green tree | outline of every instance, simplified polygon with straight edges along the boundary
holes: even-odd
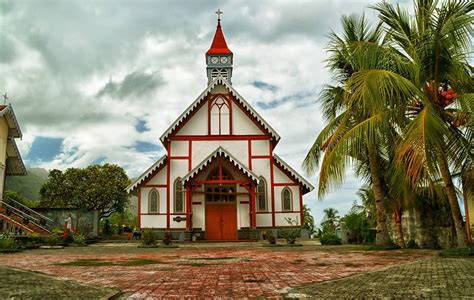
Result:
[[[333,208],[327,208],[323,210],[324,215],[323,219],[321,223],[322,232],[324,233],[326,232],[335,233],[338,225],[339,225],[340,218],[338,210]]]
[[[472,143],[474,96],[473,92],[472,67],[468,64],[469,56],[472,51],[472,38],[474,19],[472,12],[474,7],[473,1],[446,1],[442,2],[426,0],[415,1],[414,19],[410,21],[409,12],[397,6],[382,2],[374,6],[379,13],[387,33],[387,37],[399,59],[405,61],[410,72],[405,73],[395,70],[397,80],[410,80],[411,85],[407,85],[407,90],[402,92],[405,96],[413,94],[405,103],[402,113],[406,116],[409,122],[402,130],[403,138],[397,147],[398,159],[408,170],[405,175],[414,186],[426,186],[440,178],[442,178],[449,201],[459,247],[465,247],[467,243],[466,235],[453,181],[451,170],[460,170],[467,164],[472,165]],[[389,84],[380,86],[372,90],[394,90],[394,86]]]
[[[304,217],[303,228],[308,230],[310,234],[314,233],[315,231],[315,227],[314,222],[315,224],[314,218],[311,214],[311,209],[306,205],[303,206],[304,212]]]
[[[129,180],[123,169],[119,165],[106,164],[102,165],[91,165],[84,169],[70,168],[63,172],[59,170],[51,170],[48,180],[43,186],[40,191],[42,198],[41,205],[47,207],[61,207],[72,208],[95,209],[99,211],[100,218],[108,217],[115,212],[123,212],[128,200],[125,188],[129,184]]]

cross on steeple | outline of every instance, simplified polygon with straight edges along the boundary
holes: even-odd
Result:
[[[218,9],[215,13],[218,17],[218,21],[220,21],[220,15],[224,14],[223,13],[219,8]]]
[[[4,100],[4,104],[6,104],[7,100],[9,99],[6,92],[5,94],[4,92],[4,96],[3,94],[2,96]]]

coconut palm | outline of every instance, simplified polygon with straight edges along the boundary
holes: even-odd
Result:
[[[377,226],[376,245],[387,245],[391,243],[387,229],[385,211],[383,205],[384,192],[382,186],[379,156],[384,140],[384,131],[391,126],[392,118],[397,115],[387,113],[387,107],[393,108],[401,105],[396,102],[402,100],[407,96],[398,90],[387,92],[370,93],[367,87],[382,85],[386,85],[395,80],[394,76],[384,70],[398,64],[403,70],[403,62],[397,61],[397,56],[391,54],[390,49],[382,44],[380,25],[373,29],[367,22],[364,17],[351,16],[342,18],[344,32],[342,38],[332,32],[330,36],[328,66],[338,83],[336,86],[327,86],[323,89],[322,98],[323,113],[329,123],[317,137],[304,162],[304,167],[308,173],[313,173],[320,163],[318,194],[320,198],[327,192],[330,185],[338,185],[343,181],[346,168],[354,161],[366,160],[370,174],[370,182],[374,191]],[[399,80],[400,89],[407,90],[406,85],[411,84],[406,80]],[[387,106],[388,101],[394,102]]]
[[[336,229],[339,223],[340,218],[338,210],[333,208],[327,208],[323,210],[324,215],[323,220],[321,223],[322,227],[327,230],[334,233],[336,232]]]
[[[427,186],[438,178],[442,178],[449,201],[453,218],[459,247],[465,247],[467,242],[461,214],[452,178],[451,170],[460,170],[464,165],[472,163],[472,126],[466,126],[472,123],[474,103],[472,69],[468,62],[468,56],[472,42],[473,24],[474,18],[472,13],[474,5],[471,1],[447,1],[440,4],[436,1],[428,0],[415,1],[415,18],[412,22],[407,11],[399,7],[383,2],[373,6],[379,13],[387,33],[387,40],[392,43],[401,60],[410,62],[412,72],[405,74],[397,73],[410,81],[414,85],[409,87],[414,97],[407,101],[404,112],[410,121],[402,131],[403,139],[397,148],[398,158],[408,171],[406,175],[413,185]],[[380,87],[388,90],[394,87]]]

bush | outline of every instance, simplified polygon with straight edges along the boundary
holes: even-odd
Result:
[[[419,247],[417,243],[412,239],[410,240],[409,240],[406,246],[409,249],[418,249]]]
[[[75,244],[84,245],[86,244],[86,237],[84,235],[80,234],[75,234],[74,237],[74,242]]]
[[[280,232],[280,236],[281,236],[286,240],[287,244],[295,244],[296,240],[300,235],[300,229],[299,227],[297,228],[289,228],[281,229]]]
[[[150,230],[145,230],[141,236],[142,244],[147,245],[156,245],[156,243],[157,241],[155,232],[154,232]]]
[[[440,256],[443,257],[463,257],[474,256],[474,246],[467,248],[452,248],[446,249],[440,252]]]
[[[0,249],[17,249],[18,247],[18,245],[14,238],[4,234],[2,235],[0,235]]]
[[[322,245],[341,245],[341,238],[340,238],[334,233],[323,233],[320,237],[320,241]]]
[[[274,235],[273,237],[273,234],[270,230],[266,235],[266,237],[267,241],[271,244],[276,244],[276,239]]]
[[[50,246],[57,246],[62,244],[62,241],[60,237],[56,234],[53,233],[44,238],[44,244]]]
[[[72,231],[68,229],[66,229],[63,234],[62,237],[62,239],[63,243],[68,244],[74,242],[74,237]]]
[[[162,243],[165,245],[170,245],[172,242],[172,236],[170,232],[166,232],[164,235],[163,240],[162,238]]]

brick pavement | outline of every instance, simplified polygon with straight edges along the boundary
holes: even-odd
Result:
[[[366,273],[360,275],[342,279],[306,285],[288,291],[286,298],[303,298],[308,297],[312,298],[339,299],[366,299],[383,298],[396,299],[419,298],[442,299],[474,299],[474,258],[433,258],[399,266],[391,267],[383,270]]]
[[[146,298],[211,297],[215,296],[222,297],[278,297],[282,290],[311,283],[344,277],[385,267],[405,263],[426,257],[426,253],[405,253],[401,251],[379,252],[350,251],[344,252],[330,252],[312,251],[305,246],[302,250],[288,249],[275,250],[260,247],[228,248],[135,249],[131,251],[125,248],[114,249],[113,254],[103,250],[96,252],[92,246],[79,253],[67,250],[31,251],[0,256],[0,265],[41,272],[57,278],[121,290],[132,298]],[[97,259],[111,261],[135,259],[149,259],[158,260],[163,263],[141,266],[106,266],[94,267],[64,266],[56,264],[73,261],[79,259]]]

